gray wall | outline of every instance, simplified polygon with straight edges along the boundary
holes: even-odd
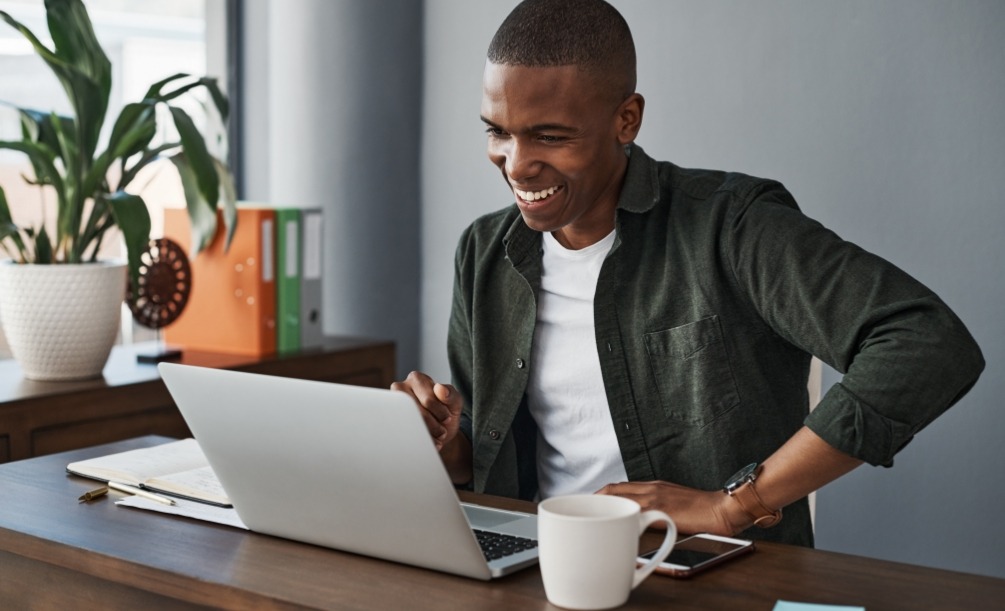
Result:
[[[1005,537],[1003,477],[1005,416],[997,404],[1005,392],[1002,315],[1005,211],[997,184],[1005,165],[1005,3],[995,0],[765,1],[615,0],[634,31],[640,59],[639,90],[648,100],[640,143],[651,155],[688,166],[737,170],[783,180],[808,213],[849,239],[891,260],[934,289],[959,313],[982,345],[989,365],[981,381],[957,407],[930,426],[899,455],[893,470],[865,467],[820,491],[816,527],[821,548],[1005,577]],[[506,186],[486,160],[484,136],[478,117],[483,53],[496,27],[515,3],[482,0],[426,0],[422,157],[422,269],[421,368],[441,378],[448,378],[444,347],[452,281],[452,254],[459,233],[472,218],[512,202]],[[825,386],[839,378],[829,371]]]
[[[418,158],[422,72],[422,3],[409,0],[330,1],[326,0],[244,0],[244,199],[324,207],[324,326],[326,333],[394,339],[397,345],[399,367],[414,367],[418,360],[419,330],[419,222],[420,214]]]

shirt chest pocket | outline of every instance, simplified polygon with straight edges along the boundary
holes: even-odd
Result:
[[[726,352],[717,316],[712,316],[685,325],[645,334],[644,340],[661,403],[669,418],[692,425],[705,426],[737,405],[740,401],[736,385]]]

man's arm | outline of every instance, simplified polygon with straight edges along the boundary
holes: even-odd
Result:
[[[464,433],[457,433],[452,440],[441,449],[440,454],[452,482],[456,485],[466,485],[473,479],[472,456],[472,444]]]
[[[763,463],[763,468],[754,485],[758,495],[769,509],[781,509],[856,468],[863,462],[833,448],[807,427],[803,427]],[[603,488],[600,493],[625,497],[639,502],[643,509],[659,509],[671,515],[681,533],[709,532],[728,536],[738,534],[753,525],[753,520],[736,500],[721,490],[702,491],[666,482],[633,482],[612,484]]]
[[[472,446],[467,436],[460,431],[460,424],[463,405],[463,400],[459,392],[451,385],[436,383],[430,376],[413,370],[404,381],[394,382],[390,389],[408,393],[416,402],[420,412],[453,483],[457,485],[467,484],[472,478]]]

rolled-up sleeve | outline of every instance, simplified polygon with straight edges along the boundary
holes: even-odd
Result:
[[[958,401],[975,383],[984,367],[982,352],[963,323],[937,295],[891,263],[848,242],[800,213],[788,192],[777,183],[748,196],[731,221],[728,252],[735,276],[764,320],[787,341],[820,358],[845,376],[832,387],[804,423],[833,447],[873,465],[891,466],[895,455],[924,427]]]

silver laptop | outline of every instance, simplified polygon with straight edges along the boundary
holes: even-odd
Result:
[[[160,363],[159,372],[242,521],[253,531],[479,579],[498,577],[536,563],[536,516],[460,503],[412,397],[400,392],[173,364]],[[530,548],[497,558],[499,551],[484,553],[477,539],[504,539],[501,549]]]

